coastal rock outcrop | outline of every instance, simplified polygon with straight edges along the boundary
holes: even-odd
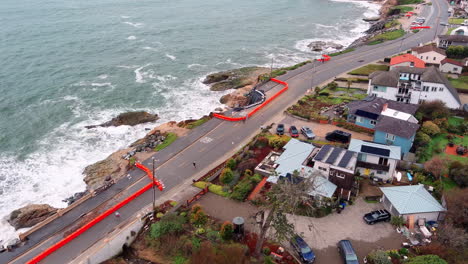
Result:
[[[88,189],[94,190],[102,186],[107,180],[105,179],[113,179],[123,177],[121,176],[127,172],[126,168],[129,162],[121,158],[121,157],[127,153],[128,149],[124,149],[114,153],[105,159],[97,162],[93,164],[86,167],[83,172],[85,176],[83,180],[87,185]]]
[[[329,41],[314,41],[307,45],[313,51],[322,51],[328,49],[334,49],[338,50],[344,48],[344,46],[340,44]]]
[[[230,89],[238,89],[249,85],[253,85],[257,80],[258,76],[269,71],[269,68],[257,67],[245,67],[243,68],[235,69],[211,74],[207,76],[203,81],[204,84],[210,85],[210,89],[213,91],[222,91]]]
[[[93,128],[101,126],[102,127],[117,126],[126,125],[133,126],[139,124],[150,122],[153,122],[159,119],[158,115],[156,114],[151,114],[147,112],[143,111],[137,111],[133,112],[128,112],[120,114],[116,117],[109,121],[99,125],[96,125],[86,126],[86,128]]]
[[[50,216],[56,213],[57,209],[50,206],[46,204],[31,204],[13,211],[10,214],[8,218],[8,222],[16,229],[31,227],[44,220]]]

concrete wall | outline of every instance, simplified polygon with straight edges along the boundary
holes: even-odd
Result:
[[[356,116],[356,120],[355,124],[360,126],[372,129],[374,129],[376,121],[371,119],[359,116]]]
[[[411,149],[414,139],[414,135],[410,138],[405,138],[395,135],[395,139],[396,140],[392,141],[391,145],[400,146],[401,148],[402,155],[406,153]],[[374,134],[374,136],[373,141],[377,143],[386,144],[388,144],[389,140],[388,142],[386,138],[386,133],[382,131],[378,131],[376,130]]]
[[[426,63],[433,64],[440,64],[441,60],[445,59],[447,57],[443,55],[434,51],[431,51],[419,54],[417,52],[413,51],[412,50],[412,55],[413,55],[422,60]]]
[[[446,63],[442,65],[440,65],[439,70],[442,72],[446,73],[450,73],[461,74],[462,72],[462,67],[458,66],[459,65],[454,65],[450,63]]]

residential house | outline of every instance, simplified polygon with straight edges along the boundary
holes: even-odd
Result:
[[[461,74],[463,69],[463,64],[462,62],[446,58],[447,59],[442,60],[440,65],[439,69],[441,72],[448,73]]]
[[[413,67],[420,68],[425,68],[425,62],[422,60],[410,54],[405,54],[397,56],[391,58],[390,63],[390,69],[393,69],[394,67],[403,66]]]
[[[382,202],[385,208],[394,216],[400,216],[404,218],[410,226],[414,225],[419,219],[423,219],[426,221],[438,221],[443,219],[446,210],[424,187],[424,185],[411,185],[409,186],[387,187],[380,187],[383,193]]]
[[[328,180],[333,183],[338,187],[338,194],[348,200],[350,199],[352,190],[355,185],[355,170],[357,159],[357,153],[341,148],[328,145],[324,145],[313,158],[313,167],[317,170],[323,171],[325,175],[328,175]]]
[[[457,91],[442,73],[434,67],[431,66],[425,69],[410,67],[396,67],[389,71],[378,71],[374,72],[369,75],[369,83],[368,94],[387,99],[405,103],[418,104],[427,101],[442,100],[448,108],[457,109],[461,108],[461,102]]]
[[[422,60],[427,64],[435,65],[439,65],[442,60],[446,58],[446,51],[433,45],[426,45],[424,46],[412,48],[411,54],[418,58]]]
[[[451,46],[468,46],[468,35],[439,35],[437,38],[436,42],[438,47],[444,49],[446,49]]]
[[[358,153],[357,160],[356,169],[361,175],[368,176],[372,176],[380,179],[384,181],[390,180],[393,178],[398,160],[401,158],[401,148],[397,146],[388,145],[376,143],[355,139],[351,139],[348,150],[353,151]]]
[[[468,27],[466,26],[462,26],[458,27],[452,30],[453,31],[449,34],[452,35],[457,35],[468,36]]]
[[[269,171],[267,181],[268,182],[275,184],[282,179],[288,179],[294,181],[298,179],[303,179],[309,177],[315,177],[313,180],[313,186],[309,194],[313,197],[318,198],[326,197],[327,198],[331,198],[334,194],[337,188],[335,184],[329,181],[327,175],[320,172],[318,176],[318,171],[314,170],[310,163],[311,157],[317,153],[319,149],[308,143],[302,142],[296,139],[292,139],[283,147],[284,151],[273,161],[277,165],[271,166],[275,169]],[[261,169],[263,164],[271,162],[271,157],[267,157],[259,165],[255,170],[258,173],[265,175],[265,167]],[[295,173],[299,174],[293,179]]]

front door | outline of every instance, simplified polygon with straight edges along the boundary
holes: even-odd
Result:
[[[369,176],[370,172],[370,169],[366,168],[364,171],[364,175]]]

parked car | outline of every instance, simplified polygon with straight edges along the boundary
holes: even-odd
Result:
[[[383,209],[384,210],[379,210],[373,211],[364,215],[363,218],[366,223],[370,225],[372,225],[378,222],[383,222],[381,221],[389,222],[391,218],[391,215],[387,210]]]
[[[308,139],[314,139],[315,137],[315,135],[311,129],[307,127],[302,127],[301,129],[301,133]]]
[[[315,260],[315,255],[314,253],[308,245],[303,239],[303,238],[298,235],[294,235],[291,240],[290,242],[292,247],[298,254],[302,263],[307,263],[305,264],[313,263]]]
[[[440,23],[440,25],[444,26],[448,26],[449,24],[445,22],[441,22],[443,23]]]
[[[325,139],[329,141],[332,141],[344,143],[349,143],[349,142],[351,138],[351,134],[340,130],[334,130],[333,132],[327,133]]]
[[[354,250],[350,241],[348,240],[340,240],[338,244],[338,249],[342,258],[346,264],[359,264],[359,262],[357,256],[357,255]]]
[[[284,135],[285,129],[284,124],[279,124],[277,125],[276,134],[279,135]]]
[[[289,132],[291,136],[291,137],[296,138],[299,136],[299,133],[296,127],[295,126],[291,126],[289,130]]]

